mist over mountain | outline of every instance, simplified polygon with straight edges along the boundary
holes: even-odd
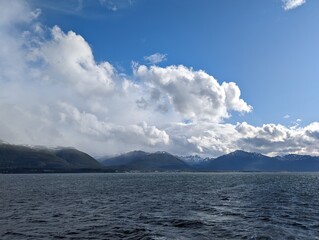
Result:
[[[0,171],[20,171],[25,172],[38,171],[42,171],[46,170],[51,171],[71,171],[87,169],[101,169],[102,165],[92,157],[87,154],[72,148],[61,148],[57,149],[39,148],[15,145],[7,144],[0,144]]]
[[[108,167],[115,166],[120,166],[125,165],[129,163],[137,160],[147,155],[148,153],[141,151],[133,151],[131,152],[130,152],[113,157],[103,157],[98,159],[103,165]]]
[[[168,171],[191,170],[190,166],[182,160],[175,156],[166,152],[162,152],[148,153],[141,151],[134,151],[119,156],[103,160],[102,161],[105,167],[118,169],[125,170],[139,170],[150,171],[154,170],[163,171]]]

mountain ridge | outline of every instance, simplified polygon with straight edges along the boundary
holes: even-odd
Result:
[[[286,171],[291,172],[299,172],[304,171],[306,172],[319,171],[319,156],[289,154],[282,156],[277,156],[271,157],[255,152],[248,152],[241,150],[236,150],[236,151],[214,158],[203,158],[197,155],[193,156],[175,156],[188,165],[187,169],[191,169],[193,171],[241,171],[274,172],[282,172]],[[133,153],[142,153],[143,157],[147,156],[151,156],[151,154],[168,154],[170,153],[162,152],[148,153],[140,151],[133,151],[118,156],[103,160],[102,163],[107,167],[111,167],[110,161],[113,163],[112,167],[126,169],[130,169],[129,165],[125,165],[131,161],[135,161],[141,157]],[[131,156],[134,155],[134,159],[127,159],[127,156]]]
[[[55,172],[90,170],[98,170],[104,167],[92,157],[85,153],[75,149],[71,148],[62,148],[52,149],[44,147],[34,147],[1,143],[0,146],[0,168],[1,172],[34,172],[48,171]]]
[[[214,158],[203,158],[197,155],[189,156],[178,156],[162,151],[150,153],[139,150],[133,151],[115,156],[96,159],[85,153],[73,148],[65,148],[61,147],[52,149],[44,147],[34,147],[0,143],[0,172],[11,172],[20,171],[25,172],[58,171],[65,172],[69,171],[80,172],[85,169],[91,171],[103,172],[104,171],[197,171],[239,171],[280,172],[284,171],[293,172],[319,172],[319,156],[291,154],[280,156],[271,157],[258,153],[239,150]]]
[[[250,171],[279,172],[283,171],[294,172],[314,172],[319,171],[319,156],[301,155],[293,154],[289,154],[281,156],[276,156],[272,157],[264,155],[260,153],[252,152],[248,152],[240,150],[235,151],[218,157],[214,159],[209,161],[205,166],[200,168],[200,170],[219,171]]]
[[[159,151],[153,153],[149,153],[141,151],[133,151],[118,156],[107,159],[102,159],[100,160],[104,166],[108,168],[112,168],[124,170],[144,170],[163,171],[168,170],[166,171],[172,170],[176,171],[183,170],[190,170],[190,166],[182,160],[175,156],[167,152]]]

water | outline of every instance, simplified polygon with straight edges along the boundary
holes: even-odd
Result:
[[[319,239],[319,174],[299,174],[211,173],[129,173],[127,174],[49,174],[27,175],[0,175],[0,239]]]

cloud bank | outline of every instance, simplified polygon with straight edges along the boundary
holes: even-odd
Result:
[[[75,147],[94,155],[113,154],[139,149],[147,151],[163,150],[182,155],[199,153],[203,155],[216,156],[239,149],[261,152],[267,154],[297,153],[318,154],[319,138],[319,123],[315,122],[303,128],[296,125],[291,127],[275,124],[265,124],[261,126],[254,126],[245,122],[234,124],[226,123],[233,112],[248,113],[252,111],[252,107],[242,98],[239,86],[233,82],[220,82],[204,71],[181,65],[161,67],[154,65],[148,66],[137,63],[133,63],[131,75],[126,75],[120,72],[108,61],[96,62],[90,45],[83,37],[73,31],[65,32],[58,26],[46,27],[38,20],[41,10],[31,9],[24,1],[0,1],[0,43],[2,47],[0,51],[0,139],[11,143],[54,146],[62,145]]]

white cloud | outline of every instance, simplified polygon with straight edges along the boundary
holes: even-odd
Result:
[[[1,0],[0,3],[0,25],[1,27],[10,25],[11,26],[17,23],[22,22],[29,22],[35,17],[39,14],[35,14],[35,12],[30,10],[27,4],[23,1],[7,1]]]
[[[135,124],[127,125],[119,125],[110,122],[99,120],[96,115],[91,113],[81,112],[75,107],[67,103],[60,103],[59,105],[61,108],[60,117],[61,115],[60,121],[64,123],[69,121],[69,126],[75,127],[75,131],[79,131],[86,135],[95,137],[105,142],[110,141],[115,141],[119,144],[133,143],[138,146],[138,143],[145,145],[149,145],[154,146],[158,144],[169,144],[169,137],[166,132],[158,129],[154,126],[148,126],[148,124],[144,122],[134,125]]]
[[[5,19],[2,23],[7,25],[0,29],[2,37],[0,41],[3,47],[0,58],[0,138],[9,142],[23,144],[47,145],[51,146],[60,145],[73,146],[93,154],[113,153],[139,149],[149,150],[163,148],[170,143],[168,134],[157,126],[158,121],[162,121],[166,118],[161,113],[146,111],[138,107],[136,102],[143,93],[148,91],[146,87],[138,85],[129,77],[117,72],[114,66],[107,62],[95,62],[91,47],[83,37],[71,31],[65,33],[57,25],[50,29],[42,25],[33,18],[25,18],[17,19],[15,15],[26,16],[33,11],[22,1],[11,1],[9,5],[3,4],[4,10],[8,6]],[[16,22],[20,24],[21,31],[14,27]]]
[[[229,111],[250,112],[253,108],[240,98],[240,91],[237,85],[234,82],[219,84],[215,78],[202,71],[195,71],[182,65],[176,66],[169,66],[164,68],[156,66],[147,67],[146,65],[134,66],[134,72],[135,76],[143,81],[151,90],[148,98],[147,103],[155,105],[158,109],[159,106],[172,106],[174,111],[178,113],[184,118],[191,119],[195,121],[206,120],[218,122],[230,116]]]
[[[289,116],[291,115],[287,114],[282,117],[285,119],[289,119],[291,117]]]
[[[116,72],[113,66],[109,62],[104,62],[97,64],[94,60],[91,48],[85,40],[79,35],[71,31],[69,31],[66,35],[59,27],[55,26],[51,29],[52,39],[42,43],[38,49],[39,58],[44,61],[45,66],[43,70],[46,70],[48,80],[57,82],[60,84],[70,84],[77,88],[80,92],[89,94],[98,92],[105,93],[110,92],[114,86],[113,79],[116,79]]]
[[[305,2],[306,4],[306,0],[282,0],[283,2],[283,6],[284,10],[287,10],[285,11],[290,10],[296,8],[304,4]]]
[[[122,74],[109,62],[96,62],[91,47],[83,37],[71,31],[65,32],[57,26],[49,28],[36,21],[37,14],[23,1],[0,1],[0,87],[0,138],[10,143],[56,146],[60,145],[76,147],[91,154],[110,154],[139,149],[147,151],[163,150],[182,155],[196,153],[212,156],[217,156],[238,149],[261,152],[267,154],[296,153],[319,154],[319,123],[315,122],[305,127],[268,124],[258,127],[246,123],[228,124],[223,122],[235,111],[242,113],[250,112],[253,108],[242,99],[239,87],[234,83],[220,83],[212,76],[203,71],[186,67],[182,65],[162,67],[134,64],[132,77]]]
[[[164,54],[157,53],[147,56],[144,57],[144,60],[147,61],[148,64],[157,64],[167,60],[167,54]]]
[[[317,147],[319,143],[317,139],[312,136],[309,136],[309,132],[314,132],[318,131],[318,123],[314,123],[304,127],[286,127],[281,125],[269,124],[265,124],[261,127],[254,127],[245,123],[243,127],[242,124],[238,125],[238,128],[248,128],[253,130],[247,133],[240,136],[238,143],[238,145],[245,149],[249,151],[256,151],[272,155],[285,154],[285,153],[306,154],[314,154],[318,155],[319,151]]]
[[[174,151],[178,154],[183,154],[184,149],[188,149],[188,153],[195,154],[200,154],[208,156],[217,156],[240,149],[247,151],[263,153],[269,155],[281,155],[289,153],[302,154],[310,154],[319,155],[319,151],[318,147],[319,141],[319,123],[315,122],[302,128],[286,127],[279,124],[265,124],[259,127],[253,126],[245,122],[235,124],[207,123],[199,124],[173,124],[164,130],[171,136],[170,141],[174,144],[170,144],[170,151]]]

